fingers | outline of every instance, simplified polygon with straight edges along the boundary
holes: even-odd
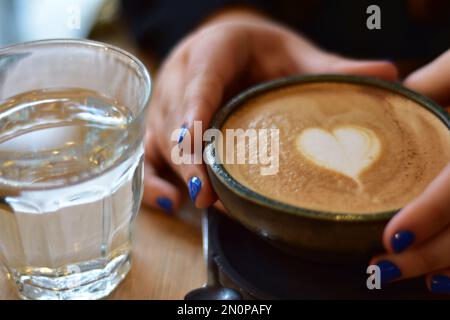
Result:
[[[433,182],[428,187],[420,196],[395,216],[391,220],[386,227],[383,236],[383,242],[385,247],[388,252],[401,252],[411,246],[420,244],[450,225],[450,163]]]
[[[217,200],[217,197],[210,182],[204,165],[187,164],[182,166],[182,170],[181,170],[184,180],[187,181],[188,190],[190,198],[195,205],[199,208],[207,208]]]
[[[155,171],[150,164],[146,161],[144,169],[144,184],[143,203],[153,208],[156,208],[170,214],[174,212],[179,209],[181,196],[179,190],[173,185],[167,181],[159,177],[155,173]]]
[[[203,157],[202,138],[203,128],[199,127],[199,124],[196,120],[194,127],[195,136],[193,138],[188,130],[180,130],[180,134],[184,134],[183,141],[177,145],[175,155],[180,158],[176,161],[177,165],[174,165],[174,168],[186,183],[190,198],[195,205],[199,208],[205,208],[211,205],[217,199],[214,191],[208,177]],[[196,139],[198,140],[193,142],[194,146],[191,149],[191,140]]]
[[[428,276],[426,282],[427,282],[427,286],[431,292],[438,294],[450,294],[450,269],[445,269],[447,270],[441,270]]]
[[[333,73],[370,76],[390,81],[398,80],[398,71],[395,65],[389,61],[375,60],[361,60],[351,59],[343,57],[323,51],[306,42],[303,40],[299,40],[295,42],[295,44],[289,46],[290,53],[297,66],[299,73]]]
[[[399,254],[389,254],[376,257],[372,260],[372,264],[376,264],[380,267],[381,275],[381,281],[384,283],[396,280],[415,277],[439,270],[446,268],[450,265],[450,257],[448,249],[450,246],[450,228],[446,228],[444,231],[423,244],[405,251]]]
[[[434,293],[450,293],[450,257],[449,253],[450,243],[450,163],[442,172],[428,187],[423,194],[406,207],[389,222],[383,235],[384,245],[389,253],[372,259],[380,266],[382,282],[385,282],[428,274],[427,279],[428,288]],[[405,81],[405,85],[446,105],[450,102],[450,82],[447,76],[450,70],[450,50],[434,61],[410,75]]]
[[[222,101],[225,88],[233,81],[236,76],[244,67],[246,63],[246,54],[242,52],[245,45],[242,41],[242,37],[229,30],[227,33],[204,33],[205,39],[199,42],[191,49],[188,60],[188,64],[186,74],[186,84],[184,98],[182,102],[186,111],[185,122],[191,131],[192,136],[194,133],[191,127],[194,120],[204,121],[203,126],[208,126],[210,119],[219,106]]]
[[[374,77],[390,81],[394,81],[398,79],[398,71],[394,64],[390,62],[386,61],[373,61],[369,60],[365,61],[361,60],[361,61],[356,60],[344,59],[340,58],[340,61],[336,61],[331,67],[331,72],[336,73],[348,74],[355,75],[361,75]]]
[[[145,158],[146,156],[144,167],[144,184],[143,203],[151,207],[162,210],[167,213],[172,213],[178,209],[180,205],[180,192],[174,185],[157,176],[155,168],[160,168],[162,164],[162,160],[156,144],[154,140],[155,137],[152,130],[147,130],[145,137]]]
[[[145,158],[151,163],[153,168],[155,169],[159,168],[162,164],[162,161],[161,156],[157,148],[157,145],[155,140],[155,136],[152,129],[148,128],[150,129],[147,129],[144,138],[144,142]]]
[[[187,69],[185,76],[187,80],[182,103],[185,113],[183,117],[182,129],[177,142],[186,154],[192,153],[192,160],[195,156],[199,161],[179,165],[179,172],[187,184],[190,197],[197,207],[204,208],[210,205],[217,199],[208,178],[205,166],[203,162],[201,149],[203,132],[208,128],[210,120],[222,101],[225,89],[233,80],[245,63],[240,55],[242,48],[240,41],[241,37],[230,32],[225,34],[204,35],[206,39],[190,50]],[[199,130],[194,127],[194,120],[198,124]]]
[[[383,237],[384,244],[389,253],[372,259],[380,267],[382,282],[387,282],[399,279],[415,277],[446,268],[450,265],[450,257],[449,253],[450,243],[450,163],[442,172],[429,186],[422,195],[405,208],[390,221],[385,230]]]
[[[446,268],[450,265],[450,256],[448,252],[450,245],[450,163],[421,195],[392,219],[386,227],[383,236],[383,241],[388,253],[374,258],[373,262],[380,266],[382,282],[387,282],[400,279],[415,277]]]
[[[430,97],[443,105],[448,105],[450,102],[450,79],[448,76],[450,73],[450,50],[449,50],[427,65],[416,71],[407,77],[404,82],[406,86],[425,95]]]
[[[219,200],[218,200],[214,203],[214,207],[218,209],[223,212],[226,212],[226,210],[221,201]]]

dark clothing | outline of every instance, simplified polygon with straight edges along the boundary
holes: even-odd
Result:
[[[349,56],[361,58],[373,58],[394,60],[399,59],[418,59],[426,61],[432,60],[450,47],[450,2],[435,0],[429,2],[434,5],[441,4],[434,12],[432,18],[427,21],[412,18],[407,0],[371,1],[351,1],[327,0],[323,1],[267,0],[192,0],[188,1],[178,0],[135,0],[131,1],[123,1],[123,8],[131,23],[132,29],[138,41],[142,46],[150,49],[160,57],[164,57],[176,43],[197,26],[203,19],[222,8],[235,5],[244,5],[256,8],[293,29],[305,35],[321,47],[330,51]],[[369,30],[366,26],[366,21],[369,16],[366,12],[367,6],[377,4],[381,9],[381,30]]]

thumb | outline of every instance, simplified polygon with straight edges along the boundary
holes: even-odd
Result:
[[[392,62],[380,60],[359,60],[347,58],[320,51],[315,54],[303,55],[305,56],[299,55],[297,61],[300,68],[299,72],[312,73],[332,73],[367,76],[370,76],[390,81],[394,81],[398,79],[398,71],[396,67]]]
[[[398,79],[398,72],[396,66],[392,63],[388,61],[366,60],[355,60],[343,58],[339,57],[329,65],[330,72],[337,73],[370,76],[390,81],[394,81]]]
[[[297,67],[297,72],[302,73],[310,73],[314,74],[321,73],[334,73],[370,76],[386,80],[393,81],[398,79],[398,71],[396,67],[392,62],[384,60],[361,60],[343,57],[339,55],[327,52],[306,41],[305,39],[297,39],[297,41],[292,41],[288,47],[291,56]]]
[[[406,86],[431,98],[445,106],[450,104],[450,79],[448,76],[450,73],[450,50],[449,50],[427,65],[417,70],[407,77],[404,82]]]

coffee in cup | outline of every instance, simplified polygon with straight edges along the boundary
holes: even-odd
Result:
[[[260,175],[261,164],[240,164],[224,163],[224,168],[237,181],[247,188],[268,198],[293,206],[325,212],[366,214],[398,210],[420,194],[450,161],[450,131],[440,118],[420,104],[405,96],[379,87],[361,84],[330,81],[294,84],[286,87],[276,88],[253,97],[231,113],[220,128],[224,134],[227,129],[249,129],[277,128],[279,132],[279,171],[272,175]]]

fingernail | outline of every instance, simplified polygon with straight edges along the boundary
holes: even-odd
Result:
[[[191,200],[195,203],[195,201],[199,192],[200,192],[202,184],[201,180],[198,177],[194,176],[190,178],[188,186],[189,188],[189,192]]]
[[[160,208],[164,210],[163,211],[169,214],[171,214],[173,211],[173,206],[172,202],[169,198],[165,197],[158,197],[156,200],[157,203]]]
[[[393,263],[387,260],[384,260],[379,262],[378,261],[377,265],[380,269],[381,283],[385,283],[390,282],[400,277],[401,277],[401,272],[399,268]]]
[[[178,144],[180,144],[183,140],[185,136],[188,131],[187,125],[185,124],[183,124],[181,128],[180,134],[178,140]]]
[[[415,234],[409,231],[401,231],[399,232],[398,232],[392,237],[391,242],[392,249],[393,249],[395,253],[399,253],[403,251],[407,248],[414,242],[415,238]]]
[[[450,292],[450,277],[443,275],[436,275],[431,278],[431,292],[436,293],[444,293],[449,294]]]

